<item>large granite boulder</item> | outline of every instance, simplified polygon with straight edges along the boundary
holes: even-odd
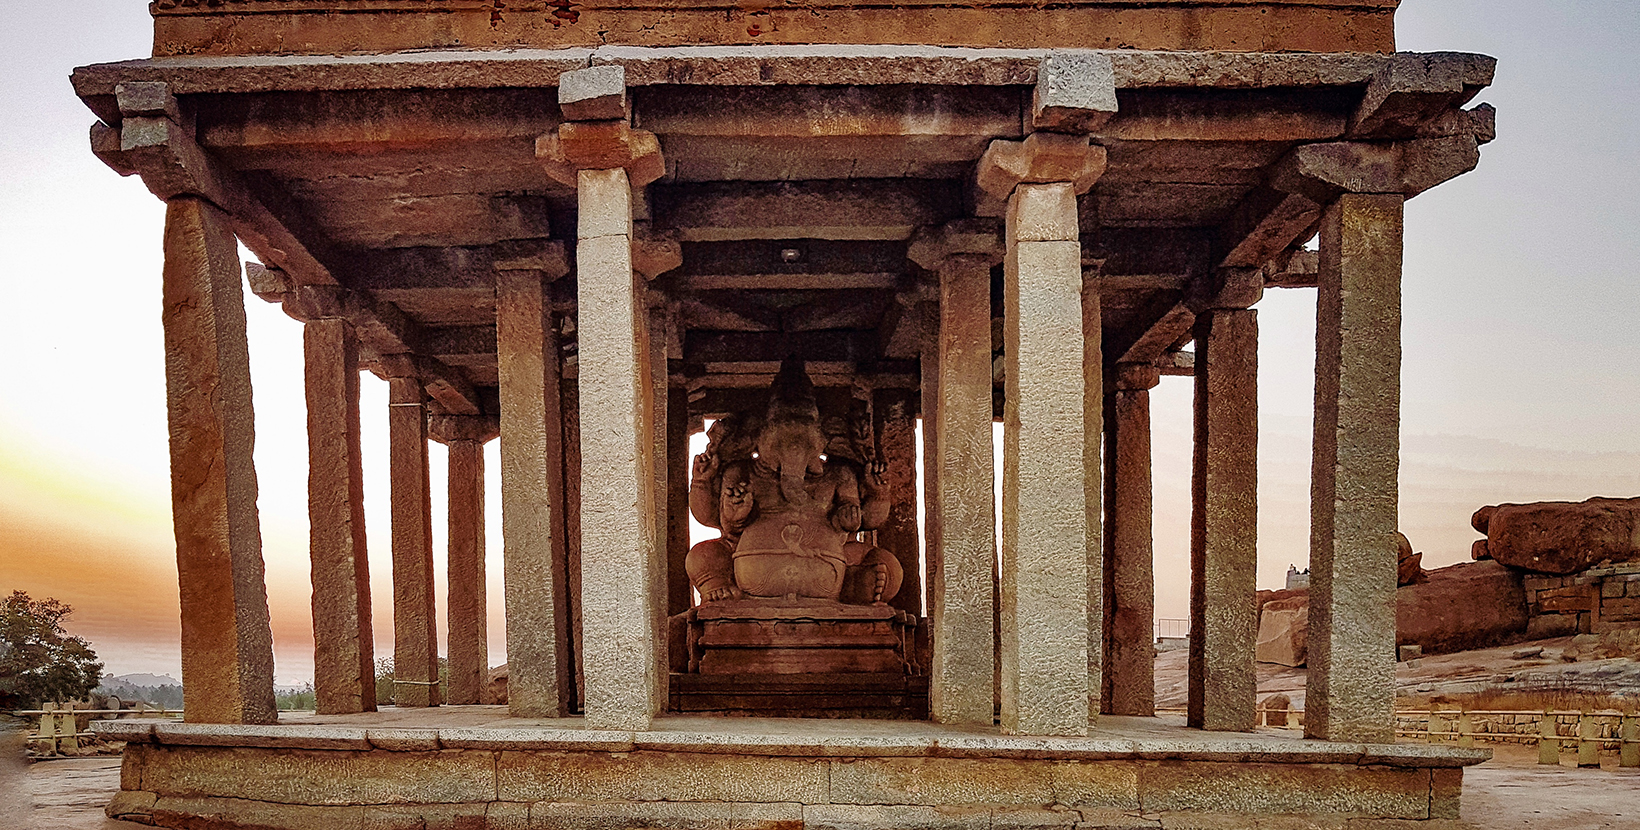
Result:
[[[1541,502],[1525,504],[1505,504],[1483,507],[1472,516],[1472,525],[1488,537],[1483,542],[1477,542],[1473,554],[1476,559],[1491,559],[1511,567],[1543,573],[1562,575],[1581,572],[1604,561],[1619,562],[1640,560],[1640,497],[1624,499],[1593,498],[1583,502]]]
[[[1397,592],[1397,645],[1421,645],[1425,654],[1458,651],[1501,644],[1523,633],[1529,621],[1522,576],[1494,561],[1463,563],[1427,572],[1427,582],[1400,587]]]
[[[1309,603],[1307,592],[1302,594],[1271,601],[1264,604],[1261,610],[1256,645],[1255,659],[1259,662],[1295,667],[1305,665],[1306,655]]]
[[[1396,536],[1398,541],[1398,586],[1403,586],[1421,583],[1427,580],[1426,573],[1421,567],[1421,561],[1422,553],[1414,551],[1408,538],[1403,534],[1398,532]]]

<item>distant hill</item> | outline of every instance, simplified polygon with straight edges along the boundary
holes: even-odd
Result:
[[[142,673],[135,673],[117,676],[103,676],[102,685],[112,688],[115,684],[139,688],[156,688],[162,686],[181,686],[181,681],[166,675],[158,675]]]

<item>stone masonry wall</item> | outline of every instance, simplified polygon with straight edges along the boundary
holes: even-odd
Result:
[[[1640,562],[1597,567],[1568,576],[1527,575],[1523,578],[1530,618],[1528,635],[1533,638],[1585,634],[1601,634],[1616,630],[1640,628]]]

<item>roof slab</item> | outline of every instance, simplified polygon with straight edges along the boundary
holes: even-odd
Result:
[[[563,71],[603,62],[626,66],[634,126],[659,136],[667,172],[635,200],[641,234],[680,246],[683,264],[655,278],[676,322],[666,335],[675,375],[696,389],[737,390],[764,384],[785,353],[915,386],[917,357],[931,328],[934,278],[906,257],[916,230],[975,214],[973,169],[991,141],[1023,136],[1041,50],[770,46],[412,53],[381,56],[165,58],[86,67],[74,72],[75,89],[102,121],[92,140],[106,161],[124,172],[140,172],[162,198],[189,191],[217,202],[237,218],[239,234],[272,270],[257,273],[261,293],[300,317],[321,300],[297,290],[309,285],[359,315],[366,348],[377,356],[409,354],[423,360],[457,410],[488,410],[495,399],[494,283],[497,265],[557,256],[557,308],[573,316],[574,192],[549,177],[535,155],[535,139],[561,124],[555,85]],[[1462,129],[1490,138],[1489,111],[1458,109],[1491,80],[1492,59],[1476,55],[1266,54],[1113,51],[1119,112],[1091,135],[1108,153],[1108,172],[1079,202],[1085,274],[1100,285],[1107,360],[1176,362],[1166,354],[1189,340],[1191,294],[1209,290],[1228,268],[1263,268],[1269,285],[1304,284],[1305,258],[1292,255],[1312,233],[1319,208],[1271,185],[1274,172],[1299,145],[1346,140],[1373,142]],[[1411,93],[1410,115],[1386,129],[1362,114],[1408,65],[1447,79],[1438,90]],[[121,87],[174,95],[175,119],[121,111]],[[124,133],[158,126],[179,162],[155,168]]]

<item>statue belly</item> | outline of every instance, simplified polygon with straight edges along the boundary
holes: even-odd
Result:
[[[841,591],[845,570],[842,551],[844,536],[823,519],[793,514],[775,514],[758,519],[743,533],[734,555],[734,576],[736,585],[750,595],[765,597],[799,596],[808,598],[837,599]]]

